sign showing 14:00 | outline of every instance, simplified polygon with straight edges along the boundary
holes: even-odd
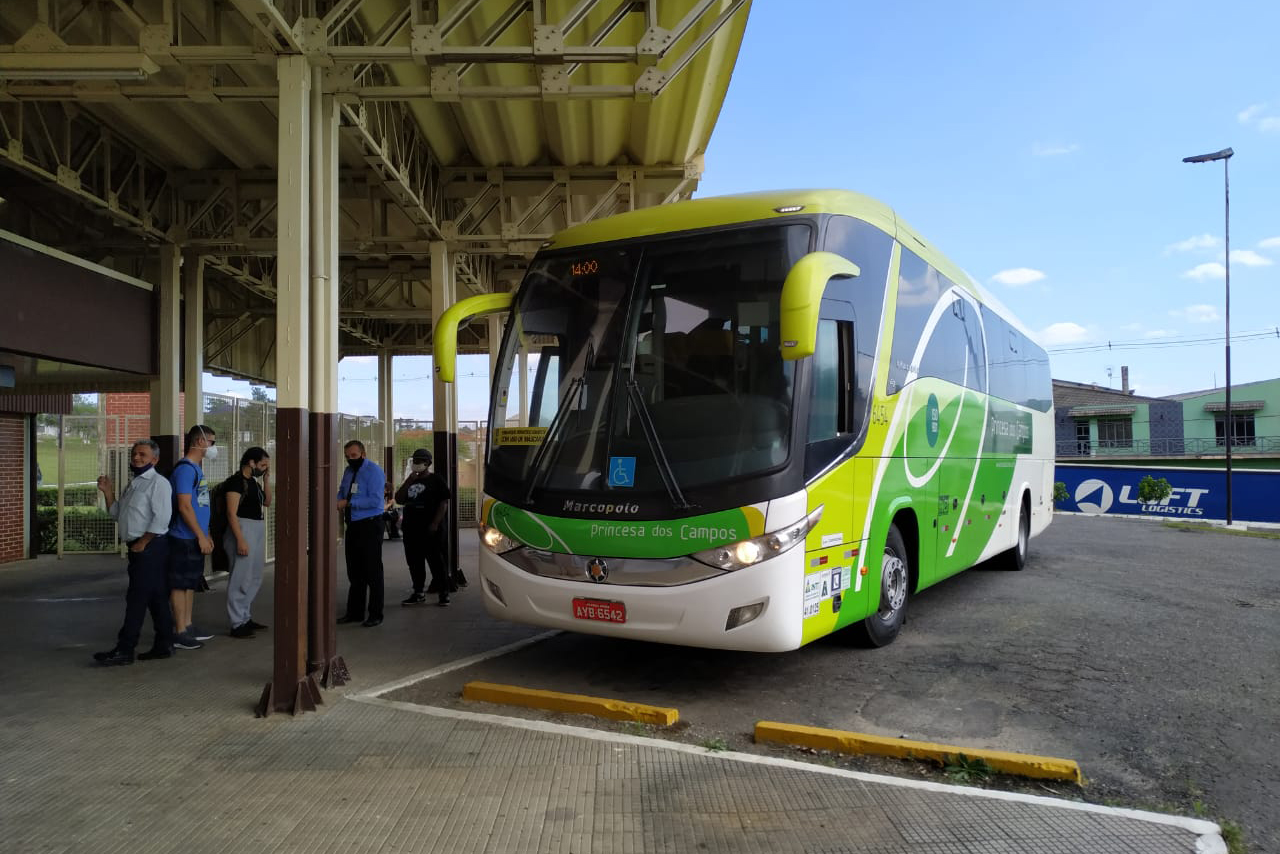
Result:
[[[571,274],[574,276],[582,276],[595,274],[599,272],[600,267],[598,259],[591,258],[574,261],[571,265]]]

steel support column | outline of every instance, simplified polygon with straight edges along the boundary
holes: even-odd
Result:
[[[181,252],[177,246],[166,242],[160,246],[160,267],[156,292],[157,308],[157,376],[151,381],[151,433],[160,450],[159,470],[167,475],[179,458],[183,450],[180,438],[179,415],[179,371],[181,362],[180,331]]]
[[[308,673],[318,675],[324,688],[335,688],[349,681],[347,664],[337,653],[336,611],[337,569],[337,520],[333,499],[340,477],[333,467],[337,452],[337,380],[339,325],[338,208],[338,112],[332,96],[321,93],[322,71],[313,68],[311,107],[311,274],[310,475],[309,579],[310,607]]]
[[[383,459],[381,463],[388,480],[396,484],[396,473],[394,465],[394,406],[393,383],[393,356],[389,348],[382,348],[378,353],[378,415],[382,423]]]
[[[451,574],[459,569],[458,554],[457,502],[458,494],[457,451],[457,420],[453,384],[443,383],[438,376],[433,379],[433,406],[432,410],[435,470],[448,483],[451,494],[447,524],[448,544],[446,568]],[[445,241],[432,241],[431,246],[431,289],[432,329],[436,328],[441,316],[455,301],[455,271],[453,255]]]
[[[320,699],[318,686],[306,670],[308,631],[307,489],[309,468],[310,316],[310,121],[311,70],[304,56],[281,56],[277,62],[280,91],[278,121],[278,226],[277,307],[277,486],[274,647],[273,675],[263,691],[257,710],[260,717],[277,710],[297,714],[314,708]]]
[[[202,379],[204,367],[204,294],[203,259],[193,253],[184,253],[182,266],[184,307],[184,337],[183,380],[185,423],[188,427],[203,423],[203,396]]]

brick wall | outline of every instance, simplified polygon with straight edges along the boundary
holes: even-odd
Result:
[[[27,425],[25,416],[0,415],[0,497],[0,546],[0,564],[27,558],[23,548],[26,515],[24,503],[24,480],[28,477],[24,464],[24,448],[26,441]]]
[[[104,395],[104,414],[109,415],[125,416],[124,419],[109,419],[106,423],[106,443],[114,445],[133,441],[151,436],[150,427],[151,402],[149,393],[110,393]],[[180,423],[185,412],[185,393],[179,393]],[[122,435],[117,435],[117,430],[121,431]]]

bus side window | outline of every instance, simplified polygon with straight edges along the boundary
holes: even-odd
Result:
[[[853,423],[853,323],[851,317],[846,320],[824,318],[819,320],[816,346],[812,364],[813,377],[811,383],[808,442],[820,442],[855,432]],[[829,301],[824,301],[824,309]]]

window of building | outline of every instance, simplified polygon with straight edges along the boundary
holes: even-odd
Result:
[[[1087,419],[1076,419],[1075,424],[1076,448],[1077,455],[1088,456],[1092,453],[1091,445],[1090,424]]]
[[[1105,418],[1098,421],[1098,444],[1100,448],[1133,448],[1132,418]]]
[[[1232,447],[1252,447],[1256,445],[1255,419],[1255,412],[1234,412],[1232,419]],[[1215,413],[1215,436],[1217,446],[1225,446],[1225,434],[1226,412]]]

